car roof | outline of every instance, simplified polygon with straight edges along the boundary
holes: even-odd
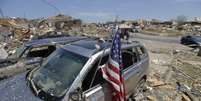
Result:
[[[76,41],[81,40],[87,38],[85,37],[80,37],[74,36],[71,36],[67,37],[61,37],[51,38],[39,39],[30,41],[26,43],[25,44],[26,48],[28,46],[33,46],[48,45],[53,44],[58,43],[56,44],[63,43],[67,43]]]
[[[83,40],[77,41],[69,44],[62,47],[64,49],[78,54],[86,57],[89,57],[96,53],[101,51],[105,49],[109,49],[111,46],[112,42],[110,41],[104,41],[96,39],[85,39]],[[137,41],[132,41],[134,42],[122,42],[122,48],[130,47],[135,46],[141,44]]]

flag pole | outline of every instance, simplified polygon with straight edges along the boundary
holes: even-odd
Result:
[[[117,22],[118,16],[116,16],[115,21],[115,31],[112,31],[112,35],[113,33],[112,38],[112,44],[110,49],[109,56],[108,61],[110,57],[111,59],[111,49],[112,49],[115,36],[115,35],[119,29],[117,25]],[[92,81],[89,88],[91,88],[93,84],[95,77],[99,68],[97,68],[93,76]],[[100,59],[97,66],[99,67],[101,62],[106,50],[106,48],[103,49],[103,54]],[[121,70],[120,71],[121,73]]]

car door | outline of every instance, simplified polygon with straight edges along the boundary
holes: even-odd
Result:
[[[124,67],[123,70],[123,74],[125,86],[126,95],[128,95],[132,94],[132,93],[135,88],[137,84],[138,79],[140,75],[139,76],[140,72],[140,61],[138,53],[135,47],[132,47],[128,49],[122,51],[122,58]]]
[[[107,82],[102,76],[101,68],[98,67],[101,66],[107,63],[108,59],[109,59],[109,55],[106,55],[104,56],[100,59],[96,60],[96,61],[92,66],[92,67],[87,74],[82,82],[82,87],[81,87],[83,92],[84,98],[87,101],[112,101],[111,94],[112,94],[110,86]]]

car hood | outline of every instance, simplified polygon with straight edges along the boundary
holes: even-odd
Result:
[[[26,80],[26,74],[28,73],[22,73],[22,74],[14,76],[14,77],[4,80],[0,82],[0,97],[1,101],[43,101],[34,95],[29,87],[28,85],[27,87]]]

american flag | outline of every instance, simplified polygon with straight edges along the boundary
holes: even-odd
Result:
[[[100,69],[102,70],[103,78],[105,79],[111,84],[114,91],[113,98],[113,100],[118,101],[125,101],[125,95],[124,82],[123,77],[121,71],[122,66],[123,68],[122,59],[121,44],[121,40],[119,31],[118,30],[115,34],[112,45],[111,50],[111,51],[108,64],[107,63],[104,67],[103,65],[104,68]]]

